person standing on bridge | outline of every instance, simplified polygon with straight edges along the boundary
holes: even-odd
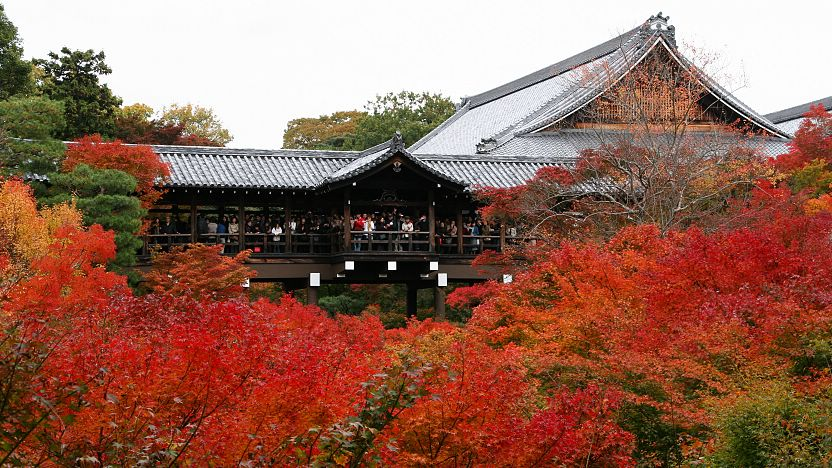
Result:
[[[414,226],[409,216],[406,216],[403,223],[401,227],[401,231],[403,232],[402,238],[404,245],[401,250],[409,250],[409,246],[411,234],[414,230]]]
[[[364,231],[364,222],[363,215],[359,214],[355,219],[352,226],[352,230],[355,232]],[[353,244],[353,250],[357,252],[361,250],[361,241],[358,234],[356,234]]]

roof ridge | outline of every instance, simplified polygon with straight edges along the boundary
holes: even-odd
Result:
[[[562,93],[545,101],[535,109],[505,128],[482,140],[485,141],[492,141],[496,146],[489,151],[504,144],[513,137],[525,132],[531,127],[537,127],[541,125],[548,125],[562,117],[565,112],[557,110],[552,116],[553,103],[564,102],[570,102],[565,113],[569,114],[582,107],[593,100],[598,94],[603,92],[603,83],[597,83],[598,75],[586,82],[575,81]],[[640,41],[625,50],[623,46],[602,57],[595,59],[600,60],[604,57],[614,56],[620,52],[621,57],[614,58],[607,62],[607,69],[613,69],[618,67],[617,62],[622,61],[626,63],[633,58],[636,64],[658,44],[664,36],[660,33],[654,32],[647,35],[638,34]],[[614,70],[615,73],[627,73],[627,66],[620,71]],[[585,92],[579,93],[575,92],[576,88]]]
[[[137,144],[131,144],[125,143],[125,145],[134,146],[149,146],[154,149],[166,149],[172,152],[174,152],[169,150],[179,149],[186,150],[190,152],[195,152],[192,150],[207,150],[203,154],[222,152],[258,152],[262,153],[269,152],[300,152],[324,154],[337,153],[345,153],[360,154],[360,151],[332,150],[310,149],[280,148],[242,148],[228,147],[206,146],[175,145]]]
[[[210,156],[245,157],[276,158],[310,158],[317,157],[329,159],[346,159],[353,160],[359,157],[358,152],[341,152],[337,151],[325,152],[317,152],[312,154],[307,150],[266,150],[248,149],[223,152],[209,151],[169,150],[164,150],[155,145],[151,147],[157,154],[178,155],[187,157]],[[193,148],[191,147],[182,147],[185,148]]]
[[[504,96],[562,74],[572,69],[590,62],[606,55],[625,45],[635,38],[639,37],[639,33],[643,30],[645,22],[635,28],[606,41],[546,67],[492,89],[467,98],[470,108],[474,108]]]
[[[737,98],[683,55],[673,43],[662,33],[658,32],[650,35],[651,40],[642,42],[642,48],[631,58],[636,59],[630,62],[626,56],[627,51],[623,50],[625,63],[619,65],[611,63],[615,66],[621,66],[620,70],[613,71],[620,76],[615,81],[626,75],[658,45],[662,44],[671,55],[684,66],[692,70],[694,75],[709,92],[739,115],[763,129],[782,138],[786,138],[785,133],[766,118],[755,111]],[[555,123],[567,117],[596,98],[609,87],[602,84],[594,89],[588,90],[580,95],[565,93],[563,94],[574,97],[573,101],[566,110],[547,117],[545,112],[529,120],[517,130],[516,134],[533,132]],[[503,144],[499,140],[507,135],[506,131],[491,137],[498,140],[498,145]]]
[[[568,160],[573,161],[578,159],[574,157],[554,156],[534,156],[518,154],[496,154],[452,155],[423,155],[418,156],[420,160],[427,162],[444,162],[448,161],[455,162],[480,162],[489,163],[493,162],[516,163],[554,163]]]
[[[773,123],[777,124],[803,117],[804,114],[809,111],[811,107],[821,104],[828,110],[832,110],[832,96],[826,97],[787,108],[766,114],[763,116]]]
[[[390,139],[358,152],[358,156],[361,157],[372,154],[376,153],[383,149],[389,148],[392,143],[393,138]]]
[[[417,156],[413,154],[404,147],[401,134],[397,131],[394,137],[384,143],[376,146],[377,150],[363,154],[349,163],[337,169],[322,179],[318,186],[321,187],[332,183],[341,181],[366,171],[386,161],[396,155],[399,154],[410,160],[416,165],[441,178],[464,186],[466,184],[455,177],[436,170],[423,161]],[[386,151],[381,151],[386,148],[381,145],[387,145]]]

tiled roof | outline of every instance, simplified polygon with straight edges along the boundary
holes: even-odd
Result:
[[[153,146],[163,161],[170,164],[171,176],[169,185],[173,187],[221,187],[244,188],[313,188],[322,182],[325,177],[357,158],[358,152],[290,150],[264,150],[198,147]]]
[[[481,155],[460,157],[443,155],[420,155],[419,158],[436,170],[456,179],[466,181],[470,188],[481,187],[496,187],[503,188],[521,185],[533,177],[538,170],[544,167],[551,166],[567,167],[574,164],[574,160],[551,158],[538,158],[485,156]]]
[[[576,159],[583,150],[598,147],[600,143],[598,136],[592,132],[580,130],[539,133],[521,136],[512,139],[487,154],[497,155],[524,155],[528,157],[571,159]]]
[[[820,104],[822,104],[826,110],[832,110],[832,95],[825,98],[809,102],[789,108],[774,112],[766,115],[767,118],[778,126],[782,131],[792,135],[797,131],[804,120],[803,116],[809,111],[811,107]]]
[[[170,187],[208,187],[286,189],[314,190],[334,181],[343,180],[370,169],[390,156],[389,149],[372,149],[364,153],[328,151],[284,150],[258,150],[223,148],[153,146],[163,161],[170,164],[171,176],[166,185]],[[445,156],[413,156],[405,152],[405,156],[428,171],[451,182],[470,187],[485,185],[503,187],[520,185],[533,176],[537,169],[549,165],[562,165],[568,162],[555,158],[502,157],[487,155]]]
[[[262,150],[197,147],[153,146],[163,161],[170,164],[171,176],[167,183],[168,187],[195,187],[316,190],[331,183],[348,179],[373,168],[395,154],[400,154],[437,176],[470,189],[479,186],[508,187],[520,185],[531,179],[540,168],[548,166],[572,167],[582,150],[600,146],[599,134],[588,130],[563,130],[522,136],[513,139],[488,154],[456,155],[412,155],[402,148],[393,150],[388,142],[361,153],[353,152],[290,150]],[[755,138],[750,144],[759,146],[766,155],[773,156],[786,152],[787,141],[775,138]]]
[[[476,154],[477,145],[482,139],[505,131],[524,118],[540,109],[542,105],[563,95],[592,64],[586,64],[579,68],[525,88],[516,92],[473,108],[467,103],[451,118],[410,148],[414,154]]]
[[[567,117],[590,102],[605,91],[609,85],[624,76],[636,64],[656,47],[664,47],[686,67],[698,71],[700,80],[716,98],[755,125],[782,138],[788,138],[788,134],[744,104],[713,80],[691,65],[678,51],[675,46],[674,29],[661,14],[650,18],[641,26],[561,62],[494,89],[467,99],[454,116],[414,144],[410,149],[415,154],[472,154],[478,152],[508,154],[492,148],[499,148],[515,139],[537,132]]]
[[[809,111],[811,107],[820,104],[822,104],[826,110],[832,110],[832,96],[830,96],[825,98],[813,101],[771,113],[764,116],[774,123],[779,124],[800,118]]]
[[[490,155],[522,155],[528,159],[540,158],[546,161],[553,160],[567,161],[577,159],[582,150],[599,147],[603,143],[610,143],[614,141],[614,132],[599,134],[591,130],[574,130],[568,129],[555,132],[545,132],[519,136],[494,149],[486,155],[480,155],[486,158]],[[769,137],[756,137],[749,140],[741,140],[727,138],[723,140],[725,145],[740,143],[758,149],[766,156],[776,156],[787,151],[788,140]],[[713,139],[714,134],[702,134],[703,138]],[[689,135],[695,138],[695,133]]]
[[[351,178],[370,170],[386,161],[395,155],[402,156],[423,169],[449,182],[463,186],[467,185],[467,181],[449,175],[445,172],[437,169],[417,158],[404,148],[403,140],[400,133],[396,132],[395,136],[390,140],[364,151],[355,159],[326,177],[320,185],[330,184]]]
[[[473,108],[514,93],[520,90],[560,75],[585,64],[592,62],[617,50],[634,39],[641,29],[641,25],[605,42],[559,62],[551,65],[513,81],[488,91],[467,98],[471,108]]]
[[[806,118],[801,117],[791,120],[787,120],[776,124],[781,130],[792,135],[799,129],[805,119]]]

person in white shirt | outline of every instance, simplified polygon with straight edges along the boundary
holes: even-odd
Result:
[[[414,226],[410,218],[411,217],[405,217],[405,219],[401,226],[403,246],[403,250],[408,250],[408,245],[410,241],[411,234],[414,230]]]
[[[280,243],[282,239],[283,229],[279,222],[275,222],[270,231],[271,236],[272,234],[273,247],[273,251],[278,253],[282,251]]]

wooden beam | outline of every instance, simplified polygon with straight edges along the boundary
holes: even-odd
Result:
[[[190,214],[191,236],[191,242],[194,243],[198,242],[198,229],[196,217],[197,217],[197,208],[196,204],[192,201],[190,205]]]
[[[343,226],[344,236],[344,247],[343,251],[347,252],[351,250],[351,230],[352,228],[350,220],[351,216],[351,211],[350,190],[346,189],[344,192],[344,208],[343,206],[344,214]]]
[[[435,246],[434,244],[436,232],[435,213],[435,207],[434,190],[432,187],[428,192],[428,219],[429,227],[428,250],[430,252],[435,252]]]
[[[457,254],[463,254],[463,240],[464,230],[462,213],[462,209],[458,205],[457,210],[457,245],[458,243],[457,250]]]
[[[239,198],[238,213],[238,236],[239,251],[242,252],[245,248],[245,227],[246,223],[245,218],[245,197],[241,194]]]
[[[291,195],[287,193],[285,200],[285,219],[286,227],[285,225],[286,252],[291,254],[292,250],[292,235],[291,224],[292,216],[291,212],[292,208],[292,200]]]
[[[506,227],[504,222],[500,223],[499,243],[499,247],[501,252],[505,252],[506,238]]]

